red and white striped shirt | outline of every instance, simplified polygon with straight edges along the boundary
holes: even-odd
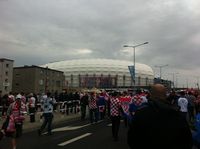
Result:
[[[97,101],[96,96],[91,96],[89,99],[89,109],[97,109]]]
[[[139,106],[143,103],[147,103],[147,100],[146,95],[145,97],[142,93],[141,95],[136,95],[133,97],[133,101],[137,107],[138,106]]]
[[[110,112],[111,116],[120,116],[120,112],[121,104],[120,100],[117,98],[113,98],[113,96],[110,100]]]

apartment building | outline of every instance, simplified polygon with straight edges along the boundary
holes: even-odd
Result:
[[[3,95],[10,92],[11,90],[12,92],[12,86],[13,70],[13,65],[14,61],[9,59],[4,58],[0,58],[0,91],[2,92],[2,96]]]
[[[15,67],[13,70],[13,92],[36,93],[44,93],[48,91],[53,92],[58,91],[56,92],[61,92],[63,88],[65,78],[63,72],[52,69],[49,69],[47,66],[46,68],[32,65],[32,66]]]

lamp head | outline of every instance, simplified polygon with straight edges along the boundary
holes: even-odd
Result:
[[[123,47],[130,47],[128,45],[124,45]]]

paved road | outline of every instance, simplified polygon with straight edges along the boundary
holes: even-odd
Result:
[[[45,134],[39,137],[36,131],[25,133],[18,141],[18,149],[72,149],[81,149],[79,148],[86,149],[112,149],[110,148],[117,149],[128,149],[128,146],[126,142],[126,136],[127,130],[121,122],[121,125],[119,135],[119,141],[115,142],[112,140],[110,120],[105,120],[100,122],[96,124],[90,124],[86,121],[84,122],[77,120],[66,123],[56,126],[56,127],[53,131],[53,135],[49,136],[45,135]],[[0,143],[0,149],[10,149],[9,141],[11,141],[7,138],[4,138]]]

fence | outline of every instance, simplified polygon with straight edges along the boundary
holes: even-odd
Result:
[[[57,102],[54,105],[54,111],[57,111],[62,113],[63,114],[69,115],[71,113],[79,113],[80,109],[80,101],[78,100],[70,100],[72,101]],[[42,104],[41,103],[37,103],[36,110],[36,112],[41,112],[42,114],[42,106],[41,108]],[[0,119],[2,118],[2,114],[3,106],[0,106]]]

